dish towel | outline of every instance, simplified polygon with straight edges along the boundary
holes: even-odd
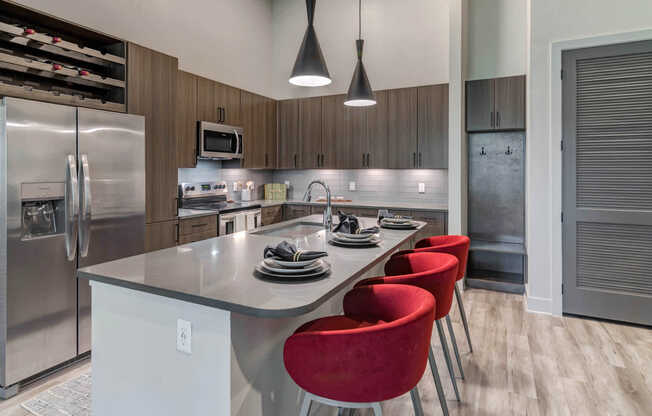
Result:
[[[299,249],[293,244],[287,241],[283,241],[276,246],[267,246],[264,251],[264,258],[270,258],[270,257],[285,261],[291,261],[295,262],[300,261],[314,260],[323,257],[328,256],[328,253],[324,251],[303,251]]]

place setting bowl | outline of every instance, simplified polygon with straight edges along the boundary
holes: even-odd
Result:
[[[408,218],[396,217],[392,218],[391,217],[387,218],[381,218],[380,223],[381,228],[391,229],[398,230],[410,230],[418,228],[418,224],[412,220]]]
[[[331,266],[328,262],[321,258],[315,260],[295,262],[288,262],[273,258],[265,258],[255,268],[256,272],[266,278],[270,278],[280,280],[292,280],[315,279],[323,276],[330,272]]]
[[[364,233],[358,234],[353,234],[337,232],[332,234],[328,242],[333,245],[343,247],[360,248],[376,247],[382,240],[379,234]]]

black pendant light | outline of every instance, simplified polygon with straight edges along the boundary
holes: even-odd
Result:
[[[356,41],[357,55],[358,59],[347,95],[347,100],[343,103],[348,106],[362,107],[363,106],[371,106],[376,104],[376,100],[365,70],[362,60],[364,40],[361,37],[361,0],[359,0],[359,37]]]
[[[306,4],[308,19],[308,26],[298,53],[289,82],[294,85],[310,87],[316,87],[328,85],[332,82],[314,28],[313,23],[316,0],[306,0]]]

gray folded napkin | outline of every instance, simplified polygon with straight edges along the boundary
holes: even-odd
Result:
[[[293,244],[286,241],[283,241],[275,247],[271,246],[267,246],[264,251],[264,258],[274,258],[285,261],[301,261],[314,260],[323,257],[328,256],[328,253],[323,251],[304,251],[300,250]]]
[[[374,234],[379,232],[380,230],[377,226],[366,228],[361,228],[358,218],[356,216],[347,214],[341,211],[338,211],[339,219],[339,224],[334,228],[333,232],[337,232],[351,234]]]

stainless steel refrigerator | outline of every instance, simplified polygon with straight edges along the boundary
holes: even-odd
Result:
[[[0,100],[0,395],[8,396],[16,392],[20,382],[73,359],[90,350],[90,289],[88,282],[76,279],[77,268],[142,253],[144,249],[145,201],[145,146],[144,117],[9,98]]]

